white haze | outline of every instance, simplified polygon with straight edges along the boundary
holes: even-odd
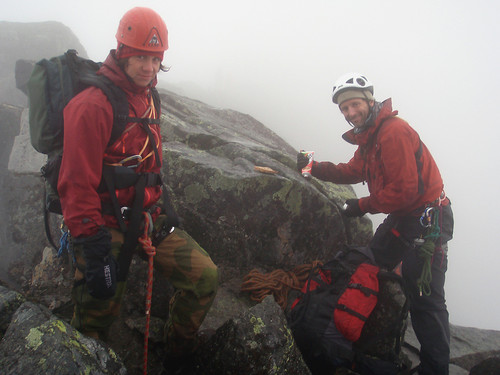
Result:
[[[499,27],[500,2],[493,0],[424,0],[416,1],[394,0],[335,0],[177,1],[168,0],[148,1],[34,1],[21,0],[2,3],[0,20],[24,22],[55,20],[64,23],[76,34],[92,59],[102,61],[116,44],[114,37],[119,20],[125,11],[136,5],[148,6],[160,12],[168,26],[170,47],[164,61],[172,70],[160,76],[161,85],[215,106],[234,109],[251,115],[280,135],[294,147],[316,151],[316,160],[348,161],[355,149],[340,138],[348,126],[330,99],[331,87],[338,76],[349,71],[362,71],[375,83],[375,97],[380,100],[392,97],[394,107],[417,130],[437,161],[445,181],[445,190],[453,202],[455,217],[455,238],[450,244],[446,291],[451,323],[460,325],[500,330],[500,303],[498,295],[500,256],[497,235],[500,184],[498,174],[500,138],[498,110],[500,86]],[[366,194],[366,187],[355,188],[359,196]],[[384,215],[371,217],[377,225]],[[318,228],[317,236],[327,228]]]

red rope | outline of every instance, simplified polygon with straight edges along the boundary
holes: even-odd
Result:
[[[268,295],[272,294],[277,302],[283,310],[285,310],[290,289],[300,290],[309,276],[311,269],[323,264],[318,259],[309,264],[299,265],[291,271],[286,271],[278,269],[264,275],[256,269],[251,270],[243,279],[241,287],[241,291],[250,293],[250,298],[255,301],[260,302]]]
[[[150,318],[152,294],[153,280],[153,258],[156,253],[156,250],[152,243],[149,233],[149,228],[152,227],[152,218],[148,213],[144,213],[145,217],[144,224],[144,233],[138,240],[146,254],[148,255],[148,280],[147,284],[146,307],[146,318],[144,340],[144,351],[143,374],[146,375],[147,373],[148,357],[148,344],[149,336]]]

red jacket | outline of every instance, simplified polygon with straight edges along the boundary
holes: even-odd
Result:
[[[72,99],[64,110],[64,149],[58,184],[58,188],[64,219],[73,237],[89,236],[95,233],[100,225],[117,227],[116,219],[111,215],[103,215],[101,211],[101,201],[109,201],[109,193],[98,192],[98,187],[101,181],[103,162],[110,164],[119,162],[127,157],[140,154],[144,160],[134,171],[160,173],[160,168],[156,163],[153,148],[149,142],[147,134],[138,123],[129,123],[120,138],[108,147],[113,123],[113,114],[111,105],[102,91],[94,86],[86,89]],[[150,107],[152,102],[149,88],[142,88],[135,85],[116,64],[112,50],[98,73],[106,76],[125,91],[129,101],[130,117],[143,117]],[[120,206],[131,206],[135,193],[134,187],[116,191]],[[146,187],[144,202],[146,208],[157,202],[161,195],[161,187]],[[150,125],[161,158],[161,138],[159,125]],[[160,108],[153,112],[155,118],[159,118]]]
[[[438,168],[429,151],[415,130],[411,128],[407,122],[396,116],[398,112],[392,110],[391,98],[384,102],[373,126],[359,134],[354,134],[354,128],[344,134],[343,138],[350,143],[359,145],[353,157],[348,163],[334,164],[330,162],[314,162],[311,175],[323,180],[343,184],[352,184],[366,181],[369,189],[370,195],[359,200],[360,207],[363,212],[376,213],[393,213],[399,215],[412,214],[415,210],[435,201],[440,195],[443,189],[443,182]]]

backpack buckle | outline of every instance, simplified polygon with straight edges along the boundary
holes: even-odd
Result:
[[[130,207],[125,206],[120,208],[121,215],[124,220],[129,220],[130,216],[132,212],[132,208]]]

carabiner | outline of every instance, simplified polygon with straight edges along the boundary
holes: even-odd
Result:
[[[438,199],[438,203],[439,201],[438,205],[441,206],[443,201],[446,199],[446,194],[444,190],[443,190]]]
[[[142,161],[143,160],[141,155],[132,155],[121,160],[118,164],[122,165],[123,166],[124,164],[133,160],[137,160],[137,164],[128,166],[125,167],[130,168],[136,168]]]
[[[427,228],[432,226],[432,213],[433,207],[427,207],[422,214],[420,218],[420,223],[423,227]]]

